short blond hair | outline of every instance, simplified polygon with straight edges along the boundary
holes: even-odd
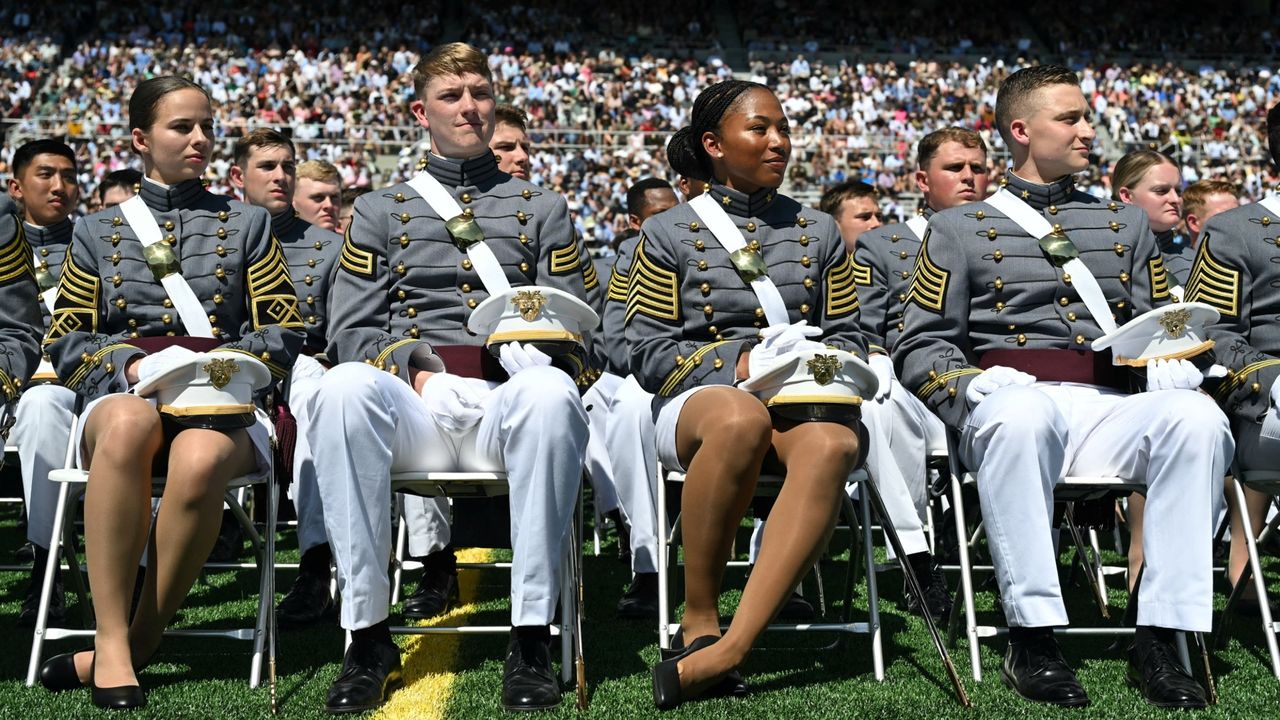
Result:
[[[444,75],[461,75],[465,73],[475,73],[492,83],[492,75],[485,55],[475,47],[463,42],[453,42],[435,48],[422,58],[413,70],[413,77],[415,96],[421,101],[426,87],[432,78]]]
[[[331,163],[321,160],[311,160],[297,165],[296,176],[300,179],[304,178],[320,182],[341,184],[341,176],[339,170]]]
[[[1214,195],[1223,194],[1235,198],[1239,198],[1239,190],[1236,185],[1228,181],[1213,179],[1203,179],[1190,184],[1183,193],[1183,206],[1185,215],[1195,215],[1200,216],[1206,208],[1209,198]]]

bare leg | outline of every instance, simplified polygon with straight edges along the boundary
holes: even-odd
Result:
[[[677,427],[676,447],[682,463],[687,469],[682,498],[682,536],[685,553],[686,609],[681,623],[686,641],[706,635],[719,636],[718,600],[724,572],[737,528],[751,500],[764,457],[769,448],[772,429],[768,412],[758,399],[740,390],[729,388],[708,388],[692,396],[682,409]]]
[[[839,497],[859,455],[859,439],[853,428],[832,423],[781,424],[773,434],[773,446],[778,460],[786,470],[785,481],[770,514],[758,559],[730,628],[719,643],[692,654],[679,663],[682,686],[694,695],[743,662],[755,641],[780,609],[793,589],[816,560],[830,536],[840,504]]]
[[[1127,522],[1130,530],[1130,541],[1128,553],[1128,561],[1129,571],[1128,576],[1129,592],[1133,592],[1135,584],[1144,561],[1143,544],[1143,516],[1145,505],[1145,496],[1135,492],[1130,495],[1128,502]]]
[[[1228,506],[1231,537],[1228,568],[1228,577],[1233,587],[1236,585],[1248,561],[1248,557],[1241,510],[1237,505],[1233,488],[1234,478],[1228,477],[1225,481],[1225,490]],[[1266,494],[1246,486],[1244,490],[1250,529],[1255,538],[1261,532],[1271,498]],[[1241,598],[1257,599],[1257,591],[1250,582],[1242,591]]]
[[[87,419],[84,438],[89,475],[85,499],[85,548],[97,627],[94,646],[100,659],[94,680],[102,687],[138,685],[130,660],[128,618],[137,569],[148,537],[151,517],[150,485],[152,460],[163,442],[160,418],[155,409],[143,399],[127,394],[102,401]],[[76,655],[77,671],[82,681],[88,682],[95,653],[87,652]]]

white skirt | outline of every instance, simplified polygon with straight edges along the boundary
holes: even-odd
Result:
[[[725,385],[705,385],[689,389],[674,397],[662,407],[656,419],[655,428],[658,459],[665,471],[686,472],[679,460],[676,445],[676,436],[678,420],[684,405],[696,392],[713,387],[732,387]]]

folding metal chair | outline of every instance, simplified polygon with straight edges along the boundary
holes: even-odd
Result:
[[[75,447],[68,445],[66,468],[50,472],[50,480],[60,484],[48,559],[33,639],[26,681],[27,687],[34,686],[46,641],[74,637],[94,637],[92,609],[88,596],[81,566],[74,553],[75,516],[87,487],[88,471],[72,468]],[[275,660],[274,593],[276,514],[279,491],[269,459],[267,468],[261,472],[233,479],[228,485],[224,499],[251,541],[259,574],[259,600],[255,623],[252,627],[229,629],[165,629],[164,637],[199,637],[222,638],[254,642],[249,678],[250,688],[257,688],[261,682],[264,660],[268,667],[273,712],[275,707]],[[70,586],[78,594],[84,620],[84,629],[52,628],[47,625],[54,576],[58,571],[59,551],[64,555],[71,574]],[[240,490],[262,483],[268,485],[265,530],[260,533],[239,499]],[[165,479],[153,478],[153,497],[163,492]],[[71,437],[76,438],[76,426],[80,420],[78,413],[73,420]]]
[[[955,510],[961,585],[972,676],[975,681],[982,681],[979,638],[1008,635],[1008,627],[978,624],[974,596],[973,571],[978,570],[993,571],[993,566],[976,566],[972,564],[971,553],[983,535],[980,525],[971,532],[967,527],[963,486],[977,485],[976,474],[963,468],[959,460],[957,434],[948,428],[951,502]],[[1102,617],[1109,620],[1104,571],[1100,567],[1096,531],[1090,535],[1088,544],[1074,517],[1075,503],[1146,491],[1146,485],[1114,477],[1067,476],[1055,487],[1055,501],[1067,504],[1062,523],[1075,547],[1077,561],[1081,563]],[[1134,634],[1134,626],[1074,626],[1055,630],[1055,634],[1078,636],[1125,636]],[[1199,633],[1193,633],[1200,651],[1206,676],[1205,684],[1212,702],[1216,702],[1216,689],[1210,669],[1207,645]],[[1192,667],[1184,633],[1179,633],[1177,642],[1182,661],[1189,673]],[[953,645],[957,636],[959,606],[953,608],[948,629],[949,643]]]
[[[857,513],[847,492],[842,492],[840,516],[850,527],[849,563],[843,594],[843,603],[839,622],[791,624],[772,623],[766,629],[770,631],[812,632],[831,632],[870,635],[874,671],[877,681],[884,680],[884,661],[872,532],[872,512],[880,519],[886,540],[895,552],[907,582],[907,591],[915,595],[923,608],[925,603],[919,582],[911,568],[872,479],[866,469],[852,473],[848,482],[859,484],[862,489],[861,514]],[[671,522],[668,530],[667,483],[684,483],[684,473],[666,472],[659,468],[657,507],[658,514],[659,646],[668,650],[681,624],[672,621],[671,570],[678,566],[677,550],[680,543],[680,512]],[[970,708],[971,703],[931,617],[925,612],[924,620],[961,704]],[[852,599],[859,559],[859,542],[866,568],[869,620],[865,622],[852,622]],[[756,484],[756,497],[776,497],[783,485],[783,477],[763,474]]]
[[[567,684],[575,680],[581,697],[586,684],[580,633],[581,551],[580,502],[578,512],[574,513],[573,527],[563,552],[560,589],[560,622],[552,625],[551,634],[560,638],[562,667],[561,678]],[[444,497],[457,499],[502,497],[510,494],[505,472],[398,472],[391,475],[392,493],[404,493],[426,497]],[[397,634],[508,634],[511,630],[511,625],[470,625],[451,627],[393,626],[391,632]],[[458,563],[459,569],[500,568],[510,570],[510,562],[490,563]],[[397,547],[402,551],[404,532],[402,522]],[[399,587],[399,570],[398,566],[394,586]]]
[[[1246,545],[1249,561],[1228,599],[1221,615],[1217,640],[1219,647],[1224,646],[1229,637],[1229,615],[1251,577],[1257,594],[1262,627],[1275,677],[1280,681],[1280,651],[1276,636],[1280,631],[1280,625],[1271,614],[1265,579],[1262,574],[1258,544],[1280,527],[1280,513],[1267,524],[1256,539],[1252,534],[1246,514],[1244,520]],[[1280,496],[1280,470],[1259,470],[1241,471],[1237,469],[1233,473],[1235,478],[1234,491],[1236,501],[1243,514],[1246,509],[1244,487],[1249,487],[1272,496]]]

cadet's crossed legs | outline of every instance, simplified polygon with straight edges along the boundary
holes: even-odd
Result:
[[[1173,390],[1127,396],[1086,387],[1059,385],[1038,385],[1031,387],[1006,386],[991,394],[972,411],[961,439],[962,461],[978,470],[978,491],[1005,610],[1011,627],[1065,626],[1067,618],[1059,587],[1050,526],[1054,487],[1063,475],[1114,476],[1147,482],[1149,508],[1144,543],[1147,565],[1140,594],[1138,625],[1207,632],[1211,625],[1211,538],[1221,484],[1233,446],[1226,419],[1209,398],[1199,392]]]
[[[317,466],[326,469],[319,476],[326,525],[339,571],[339,585],[343,600],[341,623],[347,629],[363,629],[387,618],[391,585],[385,569],[391,552],[390,475],[391,471],[506,470],[510,482],[511,536],[514,552],[512,572],[512,621],[514,625],[546,625],[551,621],[558,598],[559,562],[578,490],[587,434],[586,417],[571,379],[553,368],[529,368],[485,397],[485,416],[474,430],[459,438],[440,430],[413,389],[398,378],[361,363],[345,363],[328,371],[313,401],[311,439]]]

